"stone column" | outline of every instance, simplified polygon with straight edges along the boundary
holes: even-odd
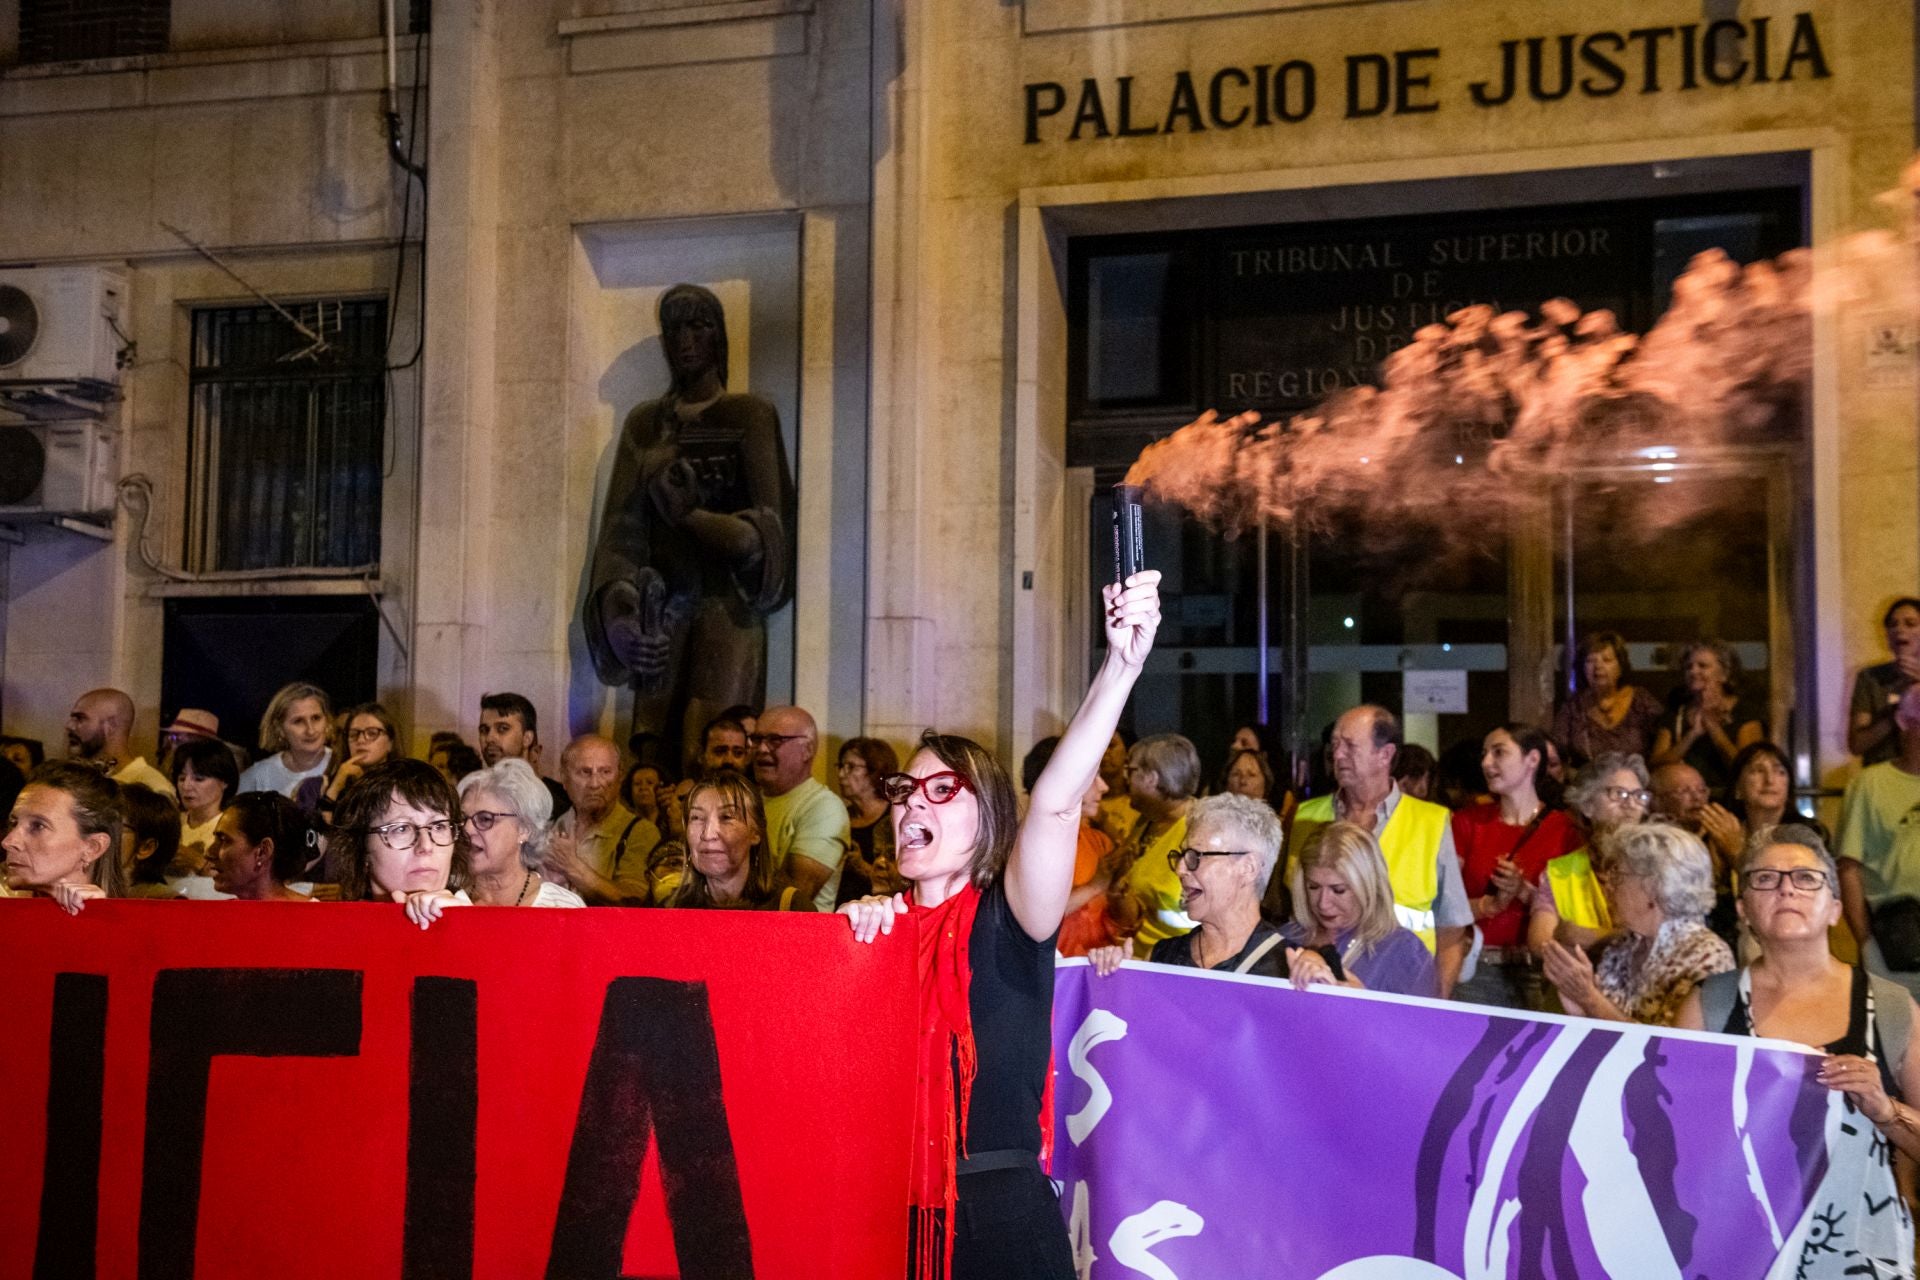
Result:
[[[492,550],[487,515],[494,497],[492,449],[496,415],[495,343],[499,205],[497,36],[498,0],[443,0],[435,5],[428,96],[430,219],[426,258],[426,343],[423,358],[424,400],[419,454],[418,525],[413,573],[411,716],[416,749],[423,750],[431,730],[467,724],[474,712],[492,602],[488,591]]]

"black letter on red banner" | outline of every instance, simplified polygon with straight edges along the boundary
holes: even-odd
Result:
[[[33,1280],[93,1280],[95,1269],[108,981],[104,975],[61,973],[55,976],[51,1025],[42,1192]]]
[[[477,987],[471,980],[424,976],[415,981],[412,992],[407,1173],[401,1280],[468,1280],[473,1272],[478,1086],[477,1037]]]
[[[210,1062],[214,1056],[355,1056],[360,1050],[362,973],[350,970],[212,968],[162,970],[155,976],[150,1024],[150,1049],[139,1231],[139,1280],[192,1280]]]
[[[546,1276],[548,1280],[617,1280],[649,1135],[657,1139],[667,1208],[682,1280],[751,1280],[752,1252],[722,1092],[717,1048],[704,984],[649,978],[621,978],[610,982],[577,1117]]]

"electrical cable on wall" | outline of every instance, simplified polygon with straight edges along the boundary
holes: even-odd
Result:
[[[154,499],[154,484],[148,475],[136,472],[121,478],[116,485],[117,498],[137,519],[133,542],[142,565],[156,576],[179,583],[233,583],[251,581],[282,581],[290,579],[341,579],[358,572],[358,583],[371,601],[399,650],[403,663],[410,661],[410,651],[396,624],[391,618],[376,587],[379,564],[372,564],[342,568],[291,567],[245,570],[231,570],[194,573],[174,568],[161,562],[150,541],[150,524]]]

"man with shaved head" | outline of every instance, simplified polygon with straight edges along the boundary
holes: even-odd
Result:
[[[817,911],[833,911],[844,858],[852,842],[849,815],[839,798],[811,774],[818,746],[818,729],[810,713],[796,707],[771,707],[761,714],[749,739],[752,769],[765,799],[768,847],[778,870],[803,896],[811,898]]]
[[[137,783],[167,797],[174,797],[174,790],[168,778],[131,750],[130,735],[136,709],[128,694],[113,688],[98,688],[81,695],[68,715],[66,731],[68,758],[98,766],[116,782]]]
[[[556,824],[546,864],[547,871],[577,892],[590,905],[641,905],[651,901],[646,867],[649,854],[662,837],[653,823],[635,815],[617,799],[622,767],[619,750],[613,742],[594,733],[575,737],[560,754],[561,778],[572,807]]]

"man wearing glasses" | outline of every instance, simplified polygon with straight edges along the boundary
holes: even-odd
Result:
[[[763,793],[768,826],[767,839],[776,867],[802,896],[811,898],[817,911],[833,911],[843,860],[852,840],[849,815],[837,795],[811,775],[818,744],[817,726],[811,714],[797,707],[775,707],[763,712],[749,741],[753,774]]]

